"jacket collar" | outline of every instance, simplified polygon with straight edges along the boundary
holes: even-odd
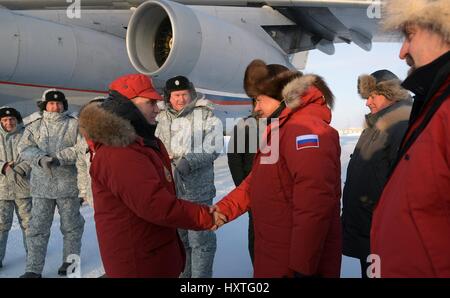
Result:
[[[62,113],[54,112],[49,112],[44,110],[42,113],[42,115],[43,119],[48,121],[52,121],[56,122],[61,121],[66,117],[68,113],[66,112],[60,112]]]
[[[416,96],[416,100],[425,101],[430,95],[430,91],[434,94],[433,89],[434,85],[440,86],[442,82],[441,81],[445,80],[450,72],[450,50],[446,53],[432,62],[417,69],[406,78],[402,85],[406,89],[412,91]]]
[[[399,121],[406,120],[409,118],[410,111],[412,103],[410,100],[404,100],[398,101],[393,103],[389,106],[378,112],[379,113],[365,115],[367,127],[374,127],[375,125],[379,126],[378,122],[384,120],[390,123],[386,123],[388,127],[394,123]],[[386,117],[391,114],[392,114],[392,117]],[[393,119],[386,119],[391,118]]]
[[[176,117],[183,117],[189,114],[196,108],[204,108],[210,110],[214,110],[214,106],[213,103],[208,100],[207,100],[202,97],[203,98],[198,98],[192,101],[184,107],[181,111],[177,111],[171,106],[170,102],[162,102],[158,104],[159,108],[162,110],[167,110],[168,112]]]

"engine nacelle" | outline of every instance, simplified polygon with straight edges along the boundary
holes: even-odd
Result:
[[[0,9],[0,81],[14,82],[59,87],[67,87],[88,90],[107,90],[110,82],[121,74],[135,72],[127,57],[126,48],[123,39],[107,34],[79,27],[60,24],[28,16],[17,14],[6,9]]]
[[[189,77],[197,87],[238,93],[242,93],[242,81],[246,67],[254,58],[262,59],[269,63],[276,63],[284,65],[289,65],[287,57],[283,51],[274,45],[269,36],[265,39],[241,27],[204,13],[197,9],[170,1],[157,0],[144,2],[135,11],[128,25],[127,38],[127,51],[132,64],[140,72],[162,80],[178,75],[184,75]]]

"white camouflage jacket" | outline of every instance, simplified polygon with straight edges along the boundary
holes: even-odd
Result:
[[[171,158],[174,162],[181,158],[185,158],[187,161],[191,170],[188,175],[183,176],[175,171],[174,174],[178,197],[192,201],[205,201],[214,198],[216,194],[216,190],[214,184],[214,160],[220,155],[223,145],[223,132],[222,125],[219,119],[214,116],[212,102],[202,99],[198,99],[193,101],[178,113],[170,105],[164,103],[160,106],[161,110],[156,119],[158,123],[155,134],[164,144]]]
[[[16,130],[13,132],[6,132],[0,124],[0,169],[3,169],[6,163],[13,163],[12,167],[15,172],[25,174],[23,175],[7,176],[0,172],[0,200],[12,200],[30,197],[29,178],[31,168],[30,167],[28,162],[23,160],[19,155],[18,145],[25,129],[22,124],[18,124]]]
[[[90,154],[88,150],[88,146],[84,138],[80,134],[76,145],[77,153],[77,159],[76,163],[77,173],[77,180],[79,192],[79,197],[86,199],[89,205],[93,208],[93,197],[92,190],[90,173],[89,172],[91,163],[90,158]]]
[[[33,114],[30,123],[26,126],[25,131],[19,146],[19,150],[22,158],[30,163],[31,167],[31,193],[32,197],[53,199],[74,198],[78,196],[77,177],[77,171],[75,165],[77,154],[75,146],[77,141],[78,131],[78,120],[67,112],[61,113],[52,113],[44,111]],[[46,155],[52,157],[56,157],[61,165],[51,168],[51,173],[46,172],[39,164],[39,160]]]

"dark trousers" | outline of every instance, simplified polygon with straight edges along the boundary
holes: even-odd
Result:
[[[366,259],[360,259],[361,271],[361,277],[364,279],[368,279],[367,272],[367,270],[370,265],[371,264],[367,262]]]

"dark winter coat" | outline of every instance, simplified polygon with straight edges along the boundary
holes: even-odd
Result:
[[[381,262],[381,277],[450,277],[450,136],[450,51],[448,53],[431,63],[416,70],[404,81],[403,86],[416,94],[409,126],[401,146],[395,167],[385,187],[379,202],[374,211],[371,234],[371,252],[380,256]],[[444,99],[440,103],[439,98]]]
[[[315,76],[303,76],[295,79],[283,88],[283,94],[290,94],[290,99],[280,116],[278,122],[272,122],[264,139],[272,141],[273,132],[279,131],[279,158],[273,163],[262,163],[262,159],[275,152],[265,153],[259,151],[256,155],[251,173],[238,187],[216,204],[229,220],[233,220],[251,208],[254,219],[255,241],[254,277],[274,277],[293,276],[295,272],[307,275],[315,275],[327,277],[336,277],[340,276],[341,254],[341,228],[339,223],[340,203],[340,149],[338,133],[329,124],[331,120],[331,111],[327,106],[323,94],[316,86],[315,82],[321,79]],[[297,145],[298,136],[317,135],[319,141],[318,146],[305,147]]]
[[[185,260],[184,248],[177,232],[177,228],[196,230],[211,228],[212,220],[208,207],[177,199],[175,193],[169,157],[161,141],[154,137],[154,129],[145,129],[146,123],[143,117],[129,121],[118,115],[97,105],[89,105],[82,110],[80,117],[80,127],[95,144],[95,151],[90,170],[93,191],[96,228],[100,251],[107,277],[178,277],[184,268]],[[119,110],[130,116],[140,112],[130,101],[120,104]]]
[[[366,114],[366,127],[360,137],[350,160],[347,170],[347,176],[343,192],[343,212],[342,216],[343,232],[343,255],[364,259],[370,254],[370,231],[373,209],[380,196],[389,173],[390,168],[395,160],[398,149],[407,127],[412,105],[411,101],[398,101],[375,114]]]
[[[239,186],[244,179],[248,176],[252,168],[253,160],[258,147],[258,138],[259,134],[257,121],[254,117],[249,117],[240,121],[235,126],[229,142],[227,155],[229,168],[235,185]]]

